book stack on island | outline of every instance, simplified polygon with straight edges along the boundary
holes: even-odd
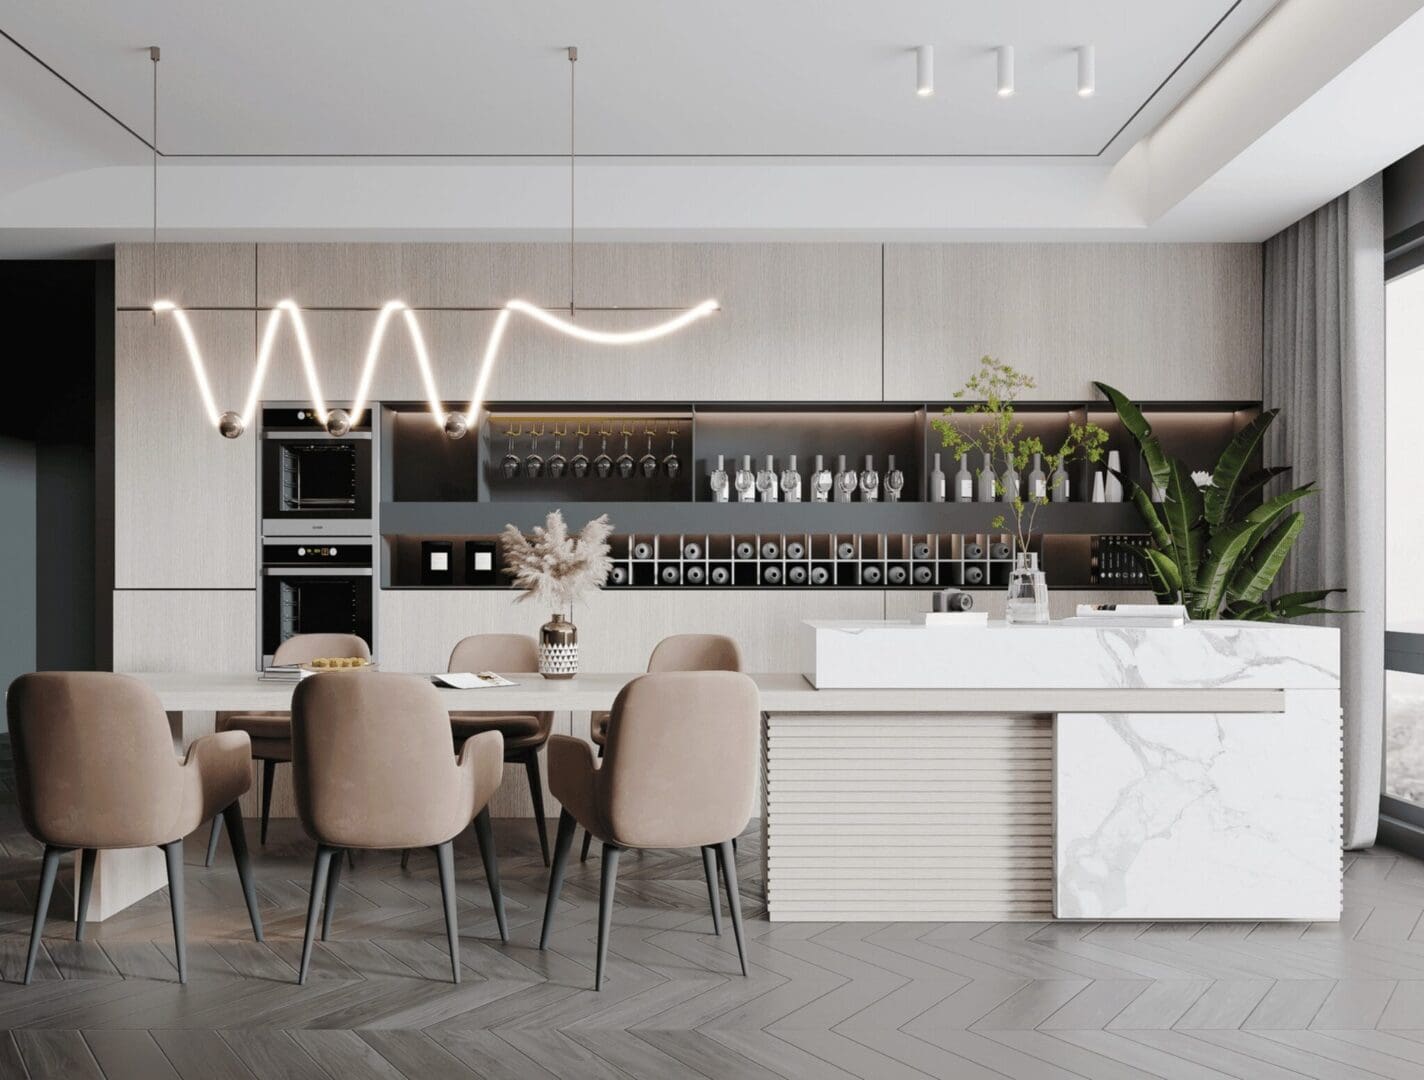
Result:
[[[264,668],[260,676],[262,681],[286,682],[295,683],[300,681],[314,672],[299,664],[290,665],[274,665]]]
[[[1075,616],[1063,620],[1064,624],[1110,628],[1136,628],[1181,627],[1188,621],[1184,605],[1164,604],[1078,604]]]

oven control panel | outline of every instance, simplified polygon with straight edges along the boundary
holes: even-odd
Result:
[[[369,540],[355,538],[346,541],[334,540],[324,540],[318,543],[263,543],[262,562],[267,567],[282,566],[289,567],[314,565],[368,567],[372,566],[372,546]]]

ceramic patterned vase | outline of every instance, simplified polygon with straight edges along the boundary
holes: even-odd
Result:
[[[541,626],[538,650],[538,668],[541,675],[548,679],[561,679],[572,678],[578,673],[578,644],[576,627],[561,614],[555,613],[549,622]]]

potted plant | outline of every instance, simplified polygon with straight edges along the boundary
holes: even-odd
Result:
[[[576,536],[571,536],[560,510],[547,514],[543,527],[535,527],[528,538],[514,524],[507,525],[499,540],[505,571],[523,591],[516,603],[532,599],[553,608],[552,619],[541,627],[538,654],[539,673],[546,678],[572,678],[578,672],[578,632],[568,615],[575,600],[605,584],[611,568],[608,539],[612,529],[606,514],[590,520]]]
[[[1256,455],[1279,410],[1265,410],[1233,437],[1210,474],[1193,473],[1183,461],[1167,456],[1139,408],[1119,390],[1098,381],[1096,386],[1108,399],[1142,453],[1153,492],[1124,478],[1124,485],[1150,531],[1152,546],[1142,556],[1159,603],[1183,603],[1192,619],[1232,619],[1273,621],[1310,615],[1343,613],[1322,604],[1326,597],[1344,589],[1328,588],[1268,596],[1279,572],[1303,528],[1306,515],[1294,505],[1318,490],[1311,481],[1269,498],[1261,497],[1270,481],[1291,471],[1285,466],[1254,467]]]
[[[1066,501],[1067,465],[1079,459],[1095,462],[1101,459],[1108,432],[1093,423],[1070,420],[1066,437],[1056,450],[1048,450],[1040,437],[1024,435],[1025,426],[1016,416],[1015,401],[1020,394],[1035,387],[1035,379],[986,355],[977,370],[953,396],[956,401],[967,399],[973,402],[962,409],[949,405],[931,422],[954,457],[976,452],[983,455],[983,465],[992,475],[992,495],[1012,508],[1015,543],[1015,564],[1009,580],[1006,615],[1009,622],[1047,622],[1049,617],[1046,579],[1036,552],[1029,550],[1038,509],[1052,501],[1056,491]],[[1003,513],[992,520],[992,527],[1002,531],[1007,525]],[[1036,468],[1027,481],[1021,478],[1032,461]],[[987,496],[989,484],[982,489]]]

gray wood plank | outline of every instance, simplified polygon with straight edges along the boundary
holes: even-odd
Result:
[[[184,1080],[257,1080],[256,1075],[242,1061],[217,1032],[201,1030],[157,1029],[151,1033],[169,1061]]]
[[[80,1033],[74,1030],[22,1029],[11,1032],[27,1071],[32,1078],[62,1077],[68,1080],[104,1080],[103,1074]]]
[[[420,1031],[363,1029],[356,1034],[404,1076],[420,1078],[433,1077],[449,1077],[453,1080],[464,1077],[474,1077],[479,1075],[475,1070],[462,1063],[428,1036]]]
[[[83,1033],[84,1039],[107,1080],[179,1080],[180,1076],[150,1033],[142,1030],[91,1030]]]
[[[221,1032],[223,1041],[253,1074],[258,1078],[280,1077],[284,1080],[330,1080],[329,1076],[286,1032],[262,1028],[247,1028]]]
[[[380,1054],[376,1049],[353,1031],[329,1030],[294,1030],[289,1033],[293,1040],[300,1046],[334,1078],[349,1078],[353,1080],[405,1080],[400,1071]]]
[[[1264,980],[1218,980],[1211,985],[1173,1026],[1178,1029],[1205,1028],[1239,1028],[1271,988],[1272,983]]]

